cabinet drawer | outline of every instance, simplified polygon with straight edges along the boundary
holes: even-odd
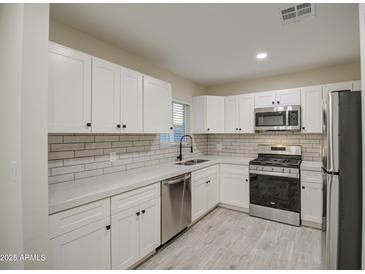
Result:
[[[301,180],[306,182],[322,184],[322,173],[320,172],[312,171],[302,170],[301,173]]]
[[[219,171],[218,165],[216,165],[196,171],[192,172],[192,182],[193,182],[210,177],[215,176],[217,176]]]
[[[141,203],[155,198],[159,198],[160,196],[160,182],[144,187],[124,193],[114,196],[111,199],[111,213],[112,215],[124,210],[135,206]]]
[[[74,230],[103,219],[110,216],[110,198],[105,199],[101,200],[71,209],[54,214],[49,216],[49,235],[50,239],[51,239],[57,236]]]
[[[249,175],[249,168],[248,166],[240,165],[226,164],[222,164],[221,167],[221,172],[222,176],[225,175],[233,175],[237,174],[244,175]]]

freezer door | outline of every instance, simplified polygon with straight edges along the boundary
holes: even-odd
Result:
[[[339,175],[327,174],[327,204],[326,209],[327,207],[326,240],[326,263],[327,269],[334,270],[338,268],[338,251],[339,223]]]
[[[339,146],[339,131],[338,127],[339,121],[339,92],[330,92],[328,95],[328,100],[326,100],[323,109],[323,139],[322,162],[323,169],[324,167],[327,172],[338,172]]]

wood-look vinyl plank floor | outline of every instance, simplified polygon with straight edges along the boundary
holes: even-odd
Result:
[[[193,226],[181,236],[136,268],[141,270],[154,269],[259,269],[323,269],[323,252],[322,241],[324,236],[320,230],[303,227],[296,227],[250,216],[244,213],[222,208],[217,208]]]

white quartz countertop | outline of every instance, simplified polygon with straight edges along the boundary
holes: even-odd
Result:
[[[115,195],[151,184],[185,173],[190,172],[220,163],[247,165],[252,158],[235,157],[213,156],[202,156],[198,159],[205,159],[209,161],[191,166],[176,165],[175,163],[171,163],[142,168],[95,177],[82,179],[60,184],[49,185],[49,214],[51,214],[78,206]]]
[[[321,172],[322,162],[318,161],[302,161],[301,165],[301,169],[303,170],[316,171]]]

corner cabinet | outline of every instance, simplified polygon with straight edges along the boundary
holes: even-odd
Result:
[[[301,106],[302,110],[301,114],[302,122],[302,127],[301,131],[304,133],[322,133],[322,129],[323,119],[322,115],[323,109],[322,86],[314,86],[308,87],[301,88]]]
[[[220,168],[221,168],[220,179],[220,189],[221,197],[220,202],[224,205],[232,206],[243,211],[248,212],[249,204],[249,173],[248,166],[226,164],[222,164]]]
[[[194,222],[215,207],[219,202],[219,167],[220,166],[216,165],[211,167],[192,172],[191,192],[192,196],[192,221]]]
[[[144,86],[143,91],[144,113],[144,133],[169,133],[171,129],[172,124],[171,120],[172,112],[172,103],[171,86],[169,83],[153,78],[149,76],[144,76],[143,85]]]
[[[84,53],[50,42],[48,55],[49,63],[49,71],[48,75],[49,79],[48,104],[48,129],[49,133],[91,133],[91,127],[91,63],[92,57]]]
[[[254,95],[250,94],[244,94],[246,95],[227,96],[225,97],[224,106],[224,133],[255,133],[254,126]]]
[[[198,96],[193,98],[193,133],[224,133],[224,104],[225,104],[223,96]]]

